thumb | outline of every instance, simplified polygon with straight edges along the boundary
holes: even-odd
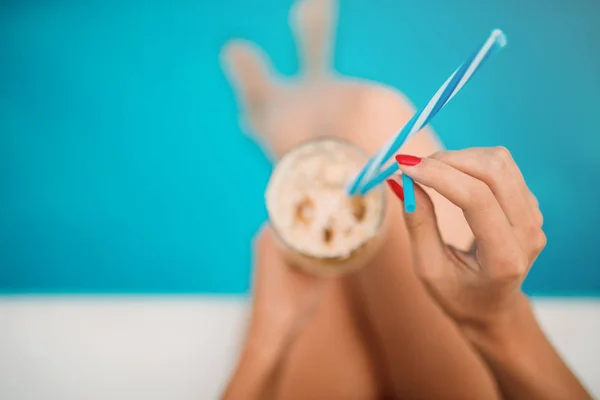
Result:
[[[411,213],[404,213],[404,218],[411,242],[414,264],[417,274],[421,277],[438,277],[442,275],[444,266],[447,265],[448,255],[445,243],[444,243],[439,230],[434,206],[430,197],[416,182],[414,185],[414,193],[417,206],[415,211]],[[400,183],[402,177],[396,174],[393,178],[388,180],[388,184],[400,200],[404,201],[403,189]]]

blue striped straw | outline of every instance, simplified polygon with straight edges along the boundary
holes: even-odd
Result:
[[[414,189],[414,183],[412,179],[407,174],[402,174],[402,184],[404,196],[404,208],[406,213],[413,213],[416,209],[416,203]]]
[[[399,133],[384,145],[366,164],[350,186],[348,191],[351,196],[359,193],[363,195],[392,175],[398,168],[396,163],[391,164],[388,168],[376,175],[387,160],[395,154],[405,141],[427,125],[430,121],[462,88],[489,56],[506,45],[506,39],[504,34],[500,29],[495,29],[481,47],[475,52],[444,82],[425,107],[421,108],[406,124]]]

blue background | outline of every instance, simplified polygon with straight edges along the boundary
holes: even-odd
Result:
[[[251,264],[250,238],[266,216],[262,197],[271,167],[259,150],[240,133],[234,97],[218,65],[218,50],[227,39],[238,36],[259,42],[283,74],[294,74],[298,60],[287,24],[288,0],[225,0],[15,1],[0,4],[0,292],[20,292],[245,293]],[[599,213],[596,185],[600,182],[600,160],[597,156],[600,139],[600,22],[600,2],[592,0],[549,1],[341,0],[335,65],[341,72],[390,84],[402,90],[418,105],[423,104],[452,71],[495,27],[504,29],[510,45],[496,56],[433,122],[448,148],[503,144],[511,150],[542,205],[549,244],[524,284],[529,293],[541,295],[600,295]]]

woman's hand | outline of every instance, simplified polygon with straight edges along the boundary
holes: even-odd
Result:
[[[402,171],[420,184],[435,190],[462,209],[475,237],[474,245],[469,252],[463,252],[446,245],[442,240],[437,227],[434,209],[428,195],[416,184],[417,210],[405,216],[410,236],[416,272],[442,308],[453,318],[491,368],[506,399],[592,399],[553,348],[538,325],[529,303],[521,291],[521,285],[531,266],[546,244],[546,238],[541,228],[543,220],[537,201],[528,188],[519,169],[507,149],[499,147],[439,152],[425,159],[403,155],[395,157]],[[395,179],[389,184],[402,199],[402,189]]]
[[[415,184],[417,211],[405,216],[411,239],[416,272],[444,310],[461,325],[487,326],[509,316],[522,296],[521,285],[531,266],[546,244],[546,238],[542,230],[543,219],[536,199],[530,191],[508,150],[499,146],[495,148],[475,148],[459,151],[442,151],[423,159],[403,155],[397,156],[401,171],[414,179],[417,183],[433,189],[462,209],[475,238],[472,249],[468,252],[463,252],[445,244],[439,233],[434,209],[428,195]],[[399,186],[395,180],[389,184],[397,190]]]

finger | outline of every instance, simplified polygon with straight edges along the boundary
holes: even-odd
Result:
[[[299,52],[299,59],[304,73],[311,77],[319,76],[327,73],[332,53],[335,27],[337,18],[337,4],[336,0],[297,0],[290,13],[290,26],[294,34]]]
[[[469,175],[486,183],[498,201],[508,220],[515,229],[515,233],[522,248],[534,259],[539,254],[541,243],[546,241],[542,236],[539,208],[532,201],[532,195],[526,183],[520,170],[507,149],[503,147],[496,147],[492,148],[474,148],[457,151],[447,151],[435,153],[432,157],[449,165]]]
[[[536,196],[531,192],[530,193],[529,200],[534,211],[535,219],[539,227],[542,227],[543,225],[544,220],[543,215],[539,207],[539,202]]]
[[[528,227],[535,224],[534,210],[530,202],[530,192],[519,169],[513,160],[508,150],[502,147],[494,148],[473,148],[457,151],[443,151],[435,153],[431,158],[441,161],[487,184],[498,201],[510,224],[515,227]]]
[[[444,266],[449,265],[446,251],[446,247],[439,231],[434,206],[430,198],[419,185],[415,185],[414,189],[416,201],[418,205],[417,209],[412,213],[405,213],[404,215],[407,228],[410,237],[415,269],[418,275],[423,278],[444,276]],[[387,181],[389,186],[397,197],[402,201],[404,200],[403,190],[400,183],[402,178],[398,175],[395,175]]]
[[[261,49],[253,43],[243,40],[236,39],[229,42],[225,45],[221,52],[220,58],[222,67],[230,82],[242,106],[243,112],[246,122],[250,123],[252,129],[257,129],[257,124],[260,124],[261,120],[264,116],[264,106],[275,85],[272,76],[272,71],[268,58]]]
[[[523,254],[507,218],[491,190],[484,182],[466,174],[436,159],[424,158],[419,163],[417,158],[412,158],[412,166],[404,165],[407,161],[407,156],[397,156],[401,171],[410,176],[417,182],[433,189],[462,209],[466,219],[470,226],[477,242],[477,256],[482,266],[492,273],[500,272],[510,274],[522,273],[527,266],[523,259]],[[417,201],[417,209],[421,206]]]
[[[539,201],[535,195],[531,192],[530,193],[530,197],[532,204],[534,208],[539,208]]]
[[[533,228],[528,234],[528,239],[531,246],[531,263],[533,263],[537,257],[545,247],[547,243],[547,239],[546,236],[541,228],[542,228],[544,220],[543,215],[539,207],[539,201],[533,193],[529,192],[529,201],[533,209],[535,224]]]

